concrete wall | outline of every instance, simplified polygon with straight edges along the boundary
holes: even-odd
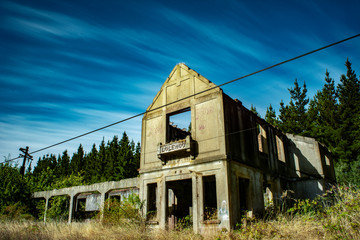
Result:
[[[201,232],[209,228],[230,228],[235,226],[241,219],[244,210],[260,214],[264,208],[264,193],[272,198],[270,202],[276,202],[280,197],[283,190],[292,189],[303,192],[305,196],[312,196],[319,193],[323,190],[321,181],[313,178],[306,182],[303,172],[322,178],[334,179],[332,163],[329,152],[313,139],[284,134],[244,107],[240,101],[231,99],[211,82],[183,64],[178,64],[171,73],[152,102],[143,118],[142,127],[142,148],[140,174],[140,197],[144,200],[148,199],[147,185],[156,183],[156,204],[157,212],[153,222],[158,227],[165,229],[170,227],[169,212],[169,201],[177,201],[174,196],[179,189],[171,190],[168,186],[175,188],[177,183],[191,184],[192,204],[192,212],[195,232]],[[180,142],[168,142],[169,116],[188,108],[191,112],[191,137],[184,142],[187,147],[179,150]],[[216,197],[218,214],[217,219],[210,221],[204,218],[204,206],[205,202],[203,176],[216,175]],[[165,153],[161,150],[164,145],[171,153]],[[185,179],[189,181],[180,182]],[[310,189],[311,193],[305,190]]]
[[[264,180],[262,171],[245,165],[234,161],[229,164],[229,186],[230,198],[231,224],[230,222],[231,227],[235,227],[237,223],[241,223],[241,219],[246,212],[243,211],[250,211],[254,213],[262,213],[264,208],[263,189],[263,184]],[[241,189],[245,185],[241,185],[240,181],[245,180],[247,181],[247,189]],[[246,206],[242,209],[241,208],[242,201],[244,198],[246,202]],[[240,196],[245,194],[247,196]]]
[[[118,181],[105,182],[88,185],[77,186],[59,189],[56,189],[48,191],[42,191],[33,193],[32,198],[44,198],[46,201],[45,205],[44,222],[46,222],[46,213],[48,208],[49,198],[56,196],[62,196],[64,195],[69,196],[70,200],[69,207],[69,213],[68,222],[71,223],[75,209],[77,198],[81,193],[96,192],[100,193],[100,210],[103,210],[105,199],[106,201],[106,195],[113,190],[120,189],[134,189],[136,192],[139,186],[139,178],[128,178],[130,179],[125,179]]]
[[[290,165],[297,170],[297,176],[304,177],[314,177],[319,176],[325,178],[329,181],[335,182],[334,165],[331,156],[330,152],[323,145],[312,138],[293,135],[291,134],[286,134],[288,139],[289,153],[289,160],[291,163]]]
[[[156,197],[157,201],[157,212],[156,219],[152,219],[154,224],[161,228],[166,229],[167,227],[167,209],[168,204],[166,184],[170,182],[175,182],[180,180],[189,179],[192,181],[192,207],[193,227],[196,232],[200,232],[209,227],[214,227],[212,226],[229,228],[230,224],[229,219],[229,196],[227,176],[227,161],[221,160],[216,160],[198,164],[193,164],[186,166],[181,166],[164,169],[160,171],[147,172],[142,174],[140,180],[140,198],[146,201],[148,194],[148,184],[157,183],[157,189]],[[218,214],[221,221],[219,222],[204,221],[204,203],[203,180],[203,176],[210,176],[215,174],[216,182],[216,195],[218,210],[222,210]],[[145,202],[145,206],[144,213],[148,211],[147,206],[147,202]],[[190,188],[187,193],[190,194]]]
[[[150,112],[144,115],[142,125],[142,140],[141,163],[140,168],[142,173],[152,169],[163,169],[162,163],[159,159],[157,153],[159,144],[166,144],[167,140],[168,116],[184,109],[190,108],[191,114],[191,137],[196,144],[195,148],[196,160],[192,159],[190,155],[178,158],[170,162],[171,166],[175,166],[179,164],[190,164],[196,161],[209,159],[209,157],[214,158],[222,158],[225,154],[225,145],[223,116],[222,91],[212,83],[183,64],[179,64],[173,70],[148,109]],[[215,88],[208,92],[193,96],[191,95],[210,88]],[[177,101],[186,96],[192,96],[188,98],[178,102]],[[160,108],[158,106],[169,104],[174,102],[176,103]]]

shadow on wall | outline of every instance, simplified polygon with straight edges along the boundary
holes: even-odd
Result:
[[[294,181],[289,183],[291,185],[291,189],[294,189],[296,198],[303,198],[305,197],[310,198],[314,198],[318,195],[322,195],[324,188],[324,183],[321,171],[321,159],[316,156],[307,156],[303,155],[304,149],[301,151],[293,141],[289,139],[290,152],[289,153],[289,165],[290,169],[291,177],[295,179]],[[314,148],[315,146],[312,144],[308,144],[307,148],[308,147]],[[313,153],[315,149],[311,149]],[[318,164],[317,168],[314,164]]]

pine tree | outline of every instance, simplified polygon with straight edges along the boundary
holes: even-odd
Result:
[[[140,167],[140,159],[141,149],[140,142],[138,142],[135,149],[134,156],[134,168],[136,171],[134,177],[138,175],[138,170]]]
[[[85,160],[85,168],[84,179],[86,183],[95,183],[100,181],[101,177],[101,168],[99,160],[99,156],[98,151],[95,144],[93,144],[92,148],[89,154],[86,155]]]
[[[281,100],[279,112],[280,111],[279,119],[280,118],[279,126],[281,130],[285,132],[290,133],[301,135],[306,135],[308,128],[308,121],[306,107],[309,101],[307,97],[307,90],[305,82],[302,88],[301,88],[298,83],[296,79],[294,83],[294,88],[288,89],[290,94],[290,100],[289,105],[285,105]]]
[[[76,153],[74,153],[71,159],[70,166],[71,172],[74,174],[76,174],[83,171],[84,169],[84,151],[82,145],[80,144],[78,149]]]
[[[277,126],[278,124],[278,122],[276,118],[276,113],[271,104],[270,105],[267,109],[265,116],[265,120],[269,123],[274,126]]]
[[[254,107],[251,103],[250,111],[257,115],[257,116],[261,117],[261,115],[257,112],[256,107]]]
[[[332,150],[334,149],[339,140],[337,136],[338,134],[338,117],[336,117],[338,112],[338,108],[336,90],[334,82],[329,73],[326,69],[325,78],[325,83],[321,91],[318,91],[314,98],[310,102],[309,107],[308,114],[310,125],[310,135],[326,145]]]
[[[99,182],[106,181],[105,167],[106,165],[106,147],[104,138],[99,146],[98,157],[99,165],[100,177]]]
[[[345,162],[349,162],[359,160],[360,146],[360,85],[359,80],[351,67],[351,64],[348,59],[345,64],[347,70],[347,74],[341,76],[340,83],[338,86],[339,110],[339,114],[340,122],[339,126],[340,130],[340,140],[337,150],[340,156],[340,160]]]
[[[139,141],[135,147],[135,143],[132,139],[130,146],[131,144],[132,158],[130,165],[129,177],[134,177],[138,176],[138,170],[140,166],[140,145]]]
[[[111,142],[109,140],[106,147],[105,156],[105,164],[104,169],[106,181],[113,181],[118,180],[117,175],[117,165],[116,161],[118,157],[119,151],[119,146],[118,137],[114,136]]]
[[[120,146],[119,157],[117,160],[118,165],[117,166],[117,170],[118,178],[121,179],[130,177],[132,174],[132,165],[133,155],[129,139],[125,131],[120,141]]]
[[[59,157],[58,163],[58,167],[59,176],[68,176],[70,173],[70,158],[68,154],[67,150],[65,150],[60,158]]]
[[[41,158],[39,158],[38,162],[36,166],[37,167],[34,167],[33,175],[35,176],[40,175],[43,171],[47,171],[47,169],[50,169],[55,170],[55,169],[57,165],[57,160],[55,155],[51,154],[46,154],[48,155],[45,155]]]

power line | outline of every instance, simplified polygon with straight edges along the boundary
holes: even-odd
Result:
[[[110,127],[132,119],[153,111],[157,110],[181,101],[212,90],[240,80],[248,77],[265,71],[284,64],[306,56],[320,51],[339,44],[355,38],[360,36],[360,33],[355,35],[325,46],[311,51],[286,60],[270,66],[254,72],[235,79],[229,81],[219,85],[212,87],[177,100],[144,112],[135,115],[113,123],[91,131],[85,133],[68,139],[48,146],[29,153],[33,154],[53,147],[73,140],[93,133]],[[1,163],[0,164],[10,162],[20,158],[21,157],[17,157],[9,160],[7,160]]]

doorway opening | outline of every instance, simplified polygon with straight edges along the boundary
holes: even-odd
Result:
[[[212,176],[203,176],[203,194],[204,198],[203,202],[204,202],[203,208],[204,216],[204,220],[215,220],[218,218],[217,213],[218,215],[217,202],[217,201],[216,180],[215,175],[210,175]]]
[[[166,183],[167,210],[167,221],[169,230],[175,229],[178,223],[182,223],[182,227],[191,227],[192,223],[192,179],[186,179],[184,180],[170,181]]]
[[[238,179],[239,185],[239,206],[241,214],[241,215],[245,213],[248,209],[249,211],[249,179],[241,178]]]
[[[150,183],[152,184],[147,184],[147,211],[146,215],[147,221],[156,221],[157,217],[157,206],[156,201],[157,203],[157,183]]]

